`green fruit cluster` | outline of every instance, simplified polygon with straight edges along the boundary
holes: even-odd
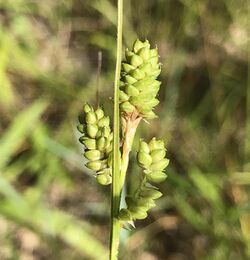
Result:
[[[159,183],[164,181],[168,176],[164,173],[164,169],[168,166],[169,160],[165,158],[166,154],[166,151],[164,143],[162,140],[157,140],[154,137],[148,144],[141,140],[137,156],[137,160],[139,164],[143,169],[143,177],[138,188],[133,196],[127,196],[126,199],[127,207],[120,210],[119,216],[120,220],[129,221],[139,219],[143,219],[147,217],[147,211],[154,207],[156,199],[162,196],[162,194],[157,188],[152,185],[154,183]]]
[[[137,160],[140,166],[144,169],[143,171],[147,180],[148,181],[152,183],[159,183],[164,181],[167,177],[167,176],[164,171],[164,169],[168,166],[169,162],[169,161],[166,157],[165,159],[166,154],[166,151],[164,143],[162,140],[158,140],[154,137],[148,144],[142,140],[140,142],[139,150],[137,154]]]
[[[96,172],[96,178],[98,182],[103,185],[107,185],[111,183],[112,179],[112,172],[111,168],[112,164],[112,143],[113,135],[110,128],[110,121],[109,117],[104,115],[104,110],[98,107],[95,111],[89,104],[85,104],[83,108],[84,116],[78,119],[80,123],[77,128],[82,135],[79,140],[85,147],[84,156],[89,160],[85,166]]]
[[[147,40],[143,42],[137,39],[135,42],[131,51],[127,49],[125,54],[126,58],[122,65],[121,77],[120,86],[120,108],[122,113],[128,114],[133,113],[136,109],[139,114],[142,117],[150,119],[156,117],[155,113],[153,112],[154,108],[159,102],[159,101],[156,97],[160,88],[161,82],[156,80],[159,75],[161,71],[160,65],[158,61],[158,53],[157,48],[151,49],[148,41]]]

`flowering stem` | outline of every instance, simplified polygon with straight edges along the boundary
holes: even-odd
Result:
[[[118,14],[117,37],[117,43],[116,66],[115,74],[114,91],[114,125],[113,129],[114,133],[113,148],[113,154],[112,177],[112,185],[111,208],[111,225],[110,248],[110,260],[116,260],[118,257],[119,240],[120,232],[120,222],[118,218],[120,203],[121,188],[120,185],[120,151],[119,153],[120,144],[119,131],[120,133],[119,120],[119,87],[121,66],[122,54],[122,34],[123,12],[123,0],[118,0]]]

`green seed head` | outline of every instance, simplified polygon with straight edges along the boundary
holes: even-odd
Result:
[[[108,159],[112,151],[112,142],[113,134],[112,134],[109,126],[110,122],[109,117],[104,116],[104,112],[102,108],[97,108],[95,112],[91,105],[85,104],[83,108],[84,112],[83,116],[79,119],[80,123],[78,126],[78,130],[84,135],[78,140],[86,146],[84,156],[90,161],[85,165],[90,169],[96,172],[97,176],[96,178],[99,183],[103,185],[107,185],[110,184],[112,179],[111,174],[111,168],[108,168]]]
[[[139,112],[140,116],[146,118],[151,119],[156,117],[153,111],[154,107],[160,102],[156,97],[158,93],[160,84],[157,78],[161,70],[160,65],[158,61],[158,53],[157,49],[151,49],[148,40],[144,41],[136,40],[133,46],[133,50],[126,50],[126,59],[122,65],[121,80],[120,89],[122,93],[126,92],[126,95],[120,93],[120,106],[121,112],[127,114],[132,113],[135,109]],[[127,104],[123,104],[126,102],[130,103],[132,107]]]

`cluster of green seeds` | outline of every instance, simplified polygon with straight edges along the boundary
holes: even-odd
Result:
[[[141,140],[139,148],[139,151],[137,155],[137,160],[140,166],[144,169],[143,171],[148,181],[154,183],[159,183],[164,181],[167,177],[167,176],[164,171],[164,170],[167,166],[169,163],[169,159],[165,158],[166,154],[166,151],[164,143],[162,140],[158,140],[154,137],[148,144],[145,142]]]
[[[168,164],[169,160],[165,158],[166,154],[166,151],[163,140],[156,140],[154,137],[148,144],[141,140],[139,150],[137,156],[137,160],[139,164],[143,169],[143,173],[141,181],[139,187],[133,196],[126,196],[127,209],[124,208],[120,210],[119,218],[124,221],[129,221],[139,219],[143,219],[147,217],[147,211],[155,206],[154,200],[162,196],[162,193],[155,187],[151,184],[163,182],[167,177],[166,173],[164,171]]]
[[[111,183],[112,179],[112,172],[111,168],[112,164],[112,143],[113,135],[110,128],[110,121],[109,117],[104,115],[104,112],[102,108],[97,108],[95,111],[89,104],[85,104],[83,108],[83,117],[80,117],[79,120],[78,130],[82,135],[79,140],[85,147],[84,156],[89,160],[85,166],[96,172],[96,178],[98,182],[103,185],[107,185]]]
[[[152,49],[151,50],[150,45],[147,40],[143,42],[139,40],[136,40],[131,51],[127,49],[125,54],[126,58],[122,65],[121,77],[120,86],[120,108],[122,113],[128,114],[133,113],[136,109],[139,114],[142,117],[150,119],[156,117],[155,113],[153,112],[154,108],[160,101],[156,98],[160,87],[161,81],[156,80],[159,75],[161,70],[160,65],[158,61],[158,52],[156,48]]]

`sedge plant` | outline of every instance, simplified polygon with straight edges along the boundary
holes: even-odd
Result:
[[[118,259],[119,237],[121,228],[138,220],[144,219],[148,216],[148,211],[155,206],[155,200],[163,195],[155,185],[165,180],[167,176],[164,171],[170,161],[166,157],[166,149],[163,140],[159,140],[154,137],[148,143],[141,138],[137,155],[137,162],[141,168],[141,172],[132,174],[140,174],[140,180],[137,188],[134,193],[126,195],[126,208],[120,208],[121,193],[125,184],[125,178],[129,163],[129,157],[137,127],[142,120],[149,120],[157,118],[154,109],[159,102],[157,98],[161,83],[158,79],[161,70],[157,48],[152,48],[148,40],[142,41],[138,39],[134,42],[132,48],[125,51],[125,57],[122,62],[122,1],[118,0],[118,26],[117,49],[117,57],[114,90],[114,98],[113,131],[111,130],[110,119],[101,107],[94,108],[90,105],[86,103],[83,107],[83,116],[79,118],[79,122],[78,129],[81,134],[80,141],[85,146],[84,156],[88,161],[86,166],[93,171],[95,177],[98,183],[102,185],[111,185],[111,215],[110,260]]]

